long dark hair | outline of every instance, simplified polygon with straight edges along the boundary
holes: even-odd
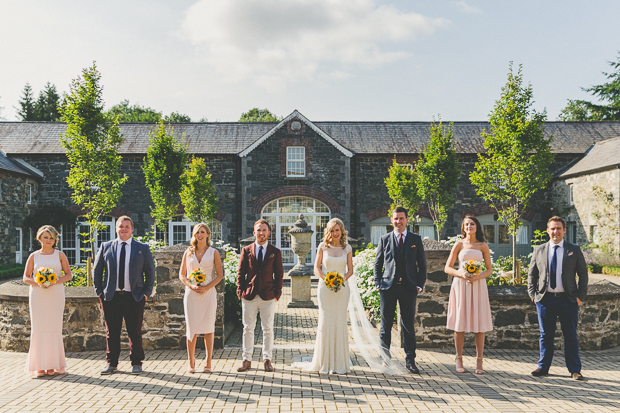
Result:
[[[464,223],[466,219],[469,219],[473,221],[476,225],[476,230],[475,234],[476,238],[476,241],[481,242],[486,242],[485,239],[483,230],[482,226],[479,221],[475,216],[471,214],[467,214],[463,219],[461,227],[461,234],[464,239],[466,235],[464,228]]]

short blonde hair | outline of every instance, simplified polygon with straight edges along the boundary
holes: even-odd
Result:
[[[340,243],[343,249],[345,248],[347,243],[347,235],[348,233],[345,228],[343,221],[338,218],[332,218],[327,224],[324,231],[323,242],[326,246],[333,246],[332,244],[333,240],[331,234],[333,229],[337,224],[340,228],[341,232]]]
[[[36,236],[36,240],[40,242],[40,239],[42,235],[46,232],[50,234],[51,236],[55,241],[54,246],[56,245],[59,237],[60,236],[58,232],[53,226],[49,225],[44,225],[38,229]]]
[[[197,224],[193,227],[191,240],[190,241],[190,246],[189,248],[190,252],[195,252],[198,242],[195,236],[195,235],[198,231],[200,228],[204,228],[207,234],[207,238],[206,242],[207,246],[211,246],[211,231],[209,227],[206,223],[202,222]]]
[[[131,223],[131,227],[134,228],[134,224],[132,219],[128,216],[127,215],[123,215],[119,217],[116,222],[116,226],[118,226],[119,223],[123,221],[128,221]]]

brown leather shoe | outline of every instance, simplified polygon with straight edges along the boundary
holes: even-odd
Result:
[[[267,372],[271,372],[275,371],[275,369],[271,363],[271,361],[269,360],[265,360],[264,363],[264,370]]]
[[[236,370],[239,372],[243,372],[249,370],[251,367],[251,362],[248,360],[243,360],[242,365]]]
[[[572,372],[571,375],[572,379],[577,380],[584,380],[584,378],[580,372]]]

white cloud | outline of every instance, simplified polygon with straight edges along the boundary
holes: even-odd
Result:
[[[466,2],[461,0],[462,1],[456,1],[452,3],[462,12],[468,14],[482,14],[482,10],[476,7],[468,5]]]
[[[340,79],[350,76],[350,71],[356,67],[377,67],[403,58],[408,55],[405,47],[406,43],[420,36],[432,34],[435,30],[448,24],[447,19],[431,18],[419,14],[402,12],[392,6],[377,6],[373,0],[200,0],[189,8],[182,25],[182,35],[192,43],[203,56],[204,60],[220,74],[226,82],[235,82],[249,78],[265,88],[284,87],[287,82],[310,79],[316,76]]]

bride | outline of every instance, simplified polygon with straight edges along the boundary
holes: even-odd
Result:
[[[353,272],[352,248],[347,242],[347,232],[342,221],[336,217],[327,222],[322,241],[317,250],[314,272],[320,279],[318,287],[319,318],[313,357],[310,363],[294,363],[293,367],[301,367],[304,371],[344,374],[350,371],[349,344],[349,336],[347,324],[347,313],[350,320],[352,333],[356,347],[371,368],[390,374],[404,374],[404,368],[395,364],[380,345],[379,336],[367,318]],[[343,276],[344,286],[336,292],[328,288],[325,283],[326,274],[335,272]]]

